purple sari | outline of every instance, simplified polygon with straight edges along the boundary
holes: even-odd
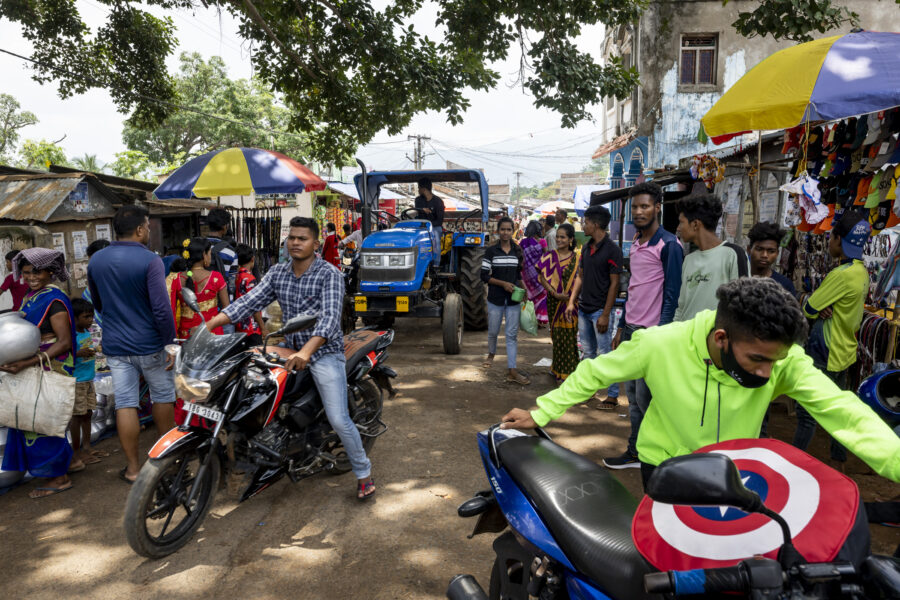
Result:
[[[539,324],[548,324],[547,299],[546,290],[540,285],[537,266],[547,248],[546,240],[527,237],[522,240],[519,245],[523,252],[523,262],[522,277],[528,300],[533,302],[537,319]]]

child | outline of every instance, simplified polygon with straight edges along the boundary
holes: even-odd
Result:
[[[76,342],[75,375],[76,379],[75,400],[70,430],[75,460],[80,459],[85,465],[100,462],[100,458],[91,451],[91,412],[97,407],[93,381],[95,374],[95,351],[92,345],[91,327],[93,323],[94,308],[92,304],[82,298],[73,298],[72,305],[75,318]]]
[[[252,272],[255,264],[255,250],[246,244],[240,244],[236,247],[239,266],[235,287],[235,300],[251,291],[255,286],[257,281]],[[265,329],[262,313],[258,311],[249,318],[236,324],[235,331],[247,333],[249,345],[262,345],[262,333]]]

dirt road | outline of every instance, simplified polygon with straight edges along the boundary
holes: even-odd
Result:
[[[124,463],[119,452],[73,477],[76,486],[66,493],[33,502],[26,496],[33,484],[25,484],[0,498],[0,564],[3,570],[3,596],[10,598],[115,598],[144,599],[249,598],[260,599],[441,598],[451,575],[462,572],[474,573],[486,587],[492,559],[491,535],[466,540],[473,523],[456,517],[456,507],[474,492],[487,487],[476,449],[474,433],[497,421],[509,407],[532,405],[534,397],[554,386],[544,369],[525,366],[534,383],[526,389],[503,382],[502,354],[491,372],[479,368],[486,345],[485,333],[466,333],[462,355],[445,357],[434,320],[400,320],[388,363],[398,371],[399,398],[386,400],[384,418],[391,429],[377,441],[372,456],[378,490],[376,499],[363,505],[356,500],[353,475],[319,476],[294,485],[285,479],[244,504],[234,505],[221,494],[203,528],[185,548],[164,560],[150,561],[134,555],[123,538],[122,514],[128,486],[115,477]],[[629,429],[625,406],[603,413],[589,404],[574,408],[548,430],[559,442],[595,460],[621,451]],[[897,493],[897,487],[871,474],[852,456],[850,466],[867,499]],[[544,331],[538,338],[520,337],[520,365],[529,365],[550,354],[549,338]],[[875,526],[876,548],[885,551],[897,543],[897,531]],[[781,407],[777,407],[770,427],[783,440],[793,432]],[[633,493],[640,491],[639,474],[634,468],[617,474]],[[828,455],[821,432],[813,443],[816,456]],[[119,443],[113,438],[99,445],[112,453]],[[141,435],[145,447],[153,442],[152,430]]]

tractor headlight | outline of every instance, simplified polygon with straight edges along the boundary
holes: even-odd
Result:
[[[368,267],[381,267],[383,255],[379,254],[363,254],[363,266]]]
[[[480,245],[481,243],[481,237],[479,236],[466,236],[464,239],[464,243],[467,245]]]
[[[416,249],[411,249],[400,252],[364,252],[362,256],[362,261],[363,267],[370,268],[397,269],[406,269],[414,266],[416,258]]]

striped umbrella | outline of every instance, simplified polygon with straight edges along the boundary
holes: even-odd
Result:
[[[900,33],[860,31],[800,44],[778,51],[755,66],[733,85],[701,119],[700,140],[704,141],[709,136],[716,145],[749,131],[786,129],[811,121],[829,121],[887,109],[900,105],[900,69],[897,64],[900,53]]]
[[[470,211],[475,210],[476,207],[464,201],[446,197],[442,199],[445,211]]]
[[[327,183],[303,165],[279,152],[254,148],[228,148],[207,153],[191,160],[172,173],[153,193],[160,199],[184,199],[194,197],[210,197],[234,195],[268,194],[285,194],[325,190]]]

